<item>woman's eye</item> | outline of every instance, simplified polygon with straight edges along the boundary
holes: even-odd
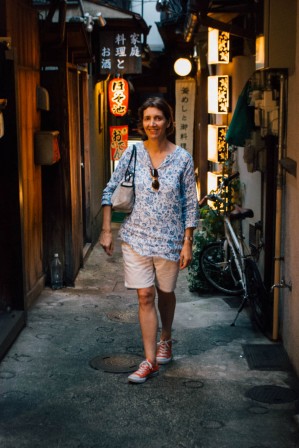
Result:
[[[156,121],[160,121],[164,118],[160,117],[156,117],[152,118],[148,117],[146,117],[142,120],[145,121],[153,121],[151,120]]]

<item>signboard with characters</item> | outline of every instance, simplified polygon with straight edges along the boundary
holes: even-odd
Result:
[[[134,74],[142,73],[141,46],[141,34],[130,30],[131,31],[126,30],[110,31],[106,31],[100,34],[100,74],[119,73]]]

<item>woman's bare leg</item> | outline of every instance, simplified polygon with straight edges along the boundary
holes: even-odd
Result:
[[[176,305],[176,297],[174,292],[167,293],[162,291],[157,288],[158,294],[158,307],[161,319],[162,327],[161,336],[161,340],[170,340],[171,338],[172,327],[174,316]]]
[[[141,328],[145,355],[146,359],[151,363],[155,365],[156,363],[156,345],[157,341],[158,319],[157,313],[155,305],[155,287],[153,286],[148,288],[142,288],[137,290],[139,303],[139,320]]]

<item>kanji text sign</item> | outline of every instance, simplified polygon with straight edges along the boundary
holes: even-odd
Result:
[[[100,74],[119,73],[142,73],[141,46],[141,34],[130,30],[119,30],[117,31],[107,31],[100,34]]]

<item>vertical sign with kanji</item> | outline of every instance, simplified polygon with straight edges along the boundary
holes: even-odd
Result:
[[[191,78],[189,79],[182,79],[176,80],[176,104],[175,111],[176,133],[176,144],[182,147],[188,151],[192,156],[193,152],[193,141],[194,119],[195,95],[195,80]]]
[[[141,34],[137,33],[132,30],[124,29],[118,28],[118,31],[107,31],[99,33],[100,37],[99,59],[99,72],[101,75],[105,74],[116,73],[134,74],[142,73],[141,44]]]
[[[115,161],[120,159],[123,153],[127,147],[128,145],[128,126],[126,125],[123,125],[119,126],[110,126],[110,144],[111,156],[111,160]]]

